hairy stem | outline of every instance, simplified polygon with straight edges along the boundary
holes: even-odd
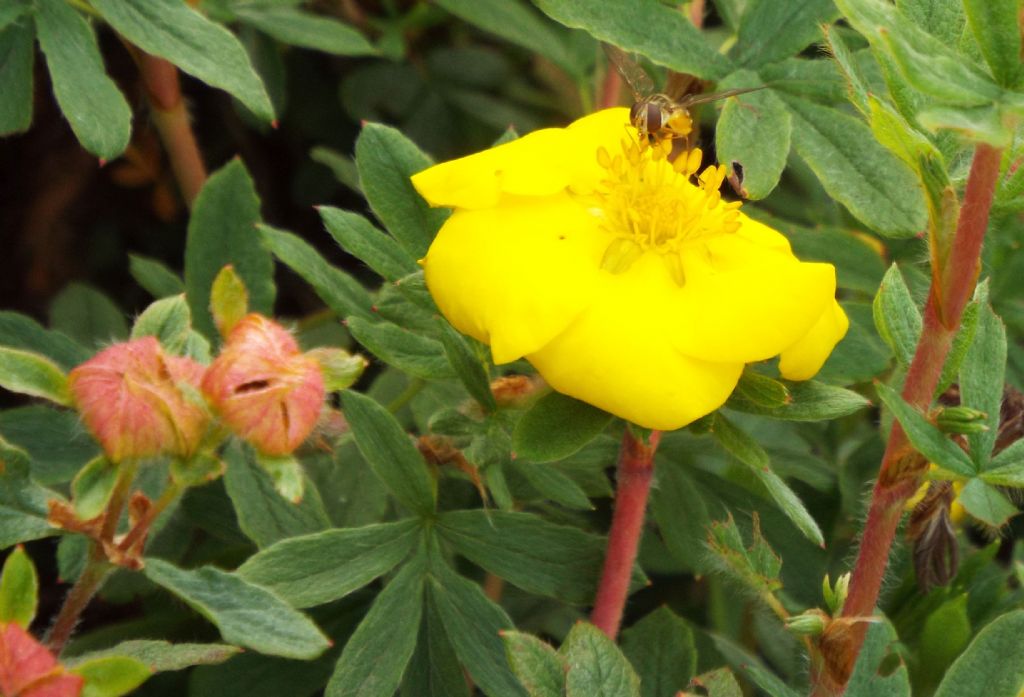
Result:
[[[615,506],[602,574],[590,620],[611,638],[615,639],[620,626],[644,523],[647,501],[654,469],[654,457],[661,433],[653,430],[646,443],[637,437],[628,426],[625,430],[619,457]]]
[[[947,268],[934,276],[943,280],[940,288],[933,282],[925,309],[922,333],[906,377],[902,395],[907,402],[922,410],[930,406],[964,309],[973,292],[980,267],[980,254],[1000,166],[1000,150],[981,143],[976,148]],[[906,502],[916,491],[923,477],[927,463],[916,457],[901,426],[896,422],[892,428],[873,493],[843,613],[845,618],[864,618],[874,613],[891,549]],[[828,631],[821,642],[822,659],[815,668],[813,696],[830,697],[842,694],[866,634],[867,624],[860,622],[830,638]]]
[[[150,508],[142,519],[137,522],[118,545],[119,550],[125,552],[130,550],[144,539],[153,523],[168,506],[178,499],[182,492],[182,487],[172,481],[167,486],[162,494]]]

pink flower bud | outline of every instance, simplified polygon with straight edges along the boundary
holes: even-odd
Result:
[[[300,351],[294,337],[280,325],[261,315],[250,314],[237,323],[229,334],[223,350],[207,371],[202,382],[202,391],[219,413],[223,422],[237,434],[257,447],[262,453],[273,456],[289,454],[307,438],[316,424],[325,398],[324,378],[318,362]]]
[[[0,624],[0,695],[17,695],[21,697],[79,697],[85,681],[81,676],[66,672],[49,651],[16,623]]]
[[[87,427],[101,444],[108,458],[115,463],[128,458],[142,458],[166,453],[180,457],[189,457],[196,451],[205,432],[208,416],[200,401],[186,394],[189,387],[197,390],[205,368],[193,360],[165,354],[156,338],[145,337],[108,347],[69,374],[69,389]]]

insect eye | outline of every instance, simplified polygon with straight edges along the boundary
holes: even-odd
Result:
[[[648,104],[647,109],[646,120],[647,130],[651,132],[657,132],[662,126],[662,111],[660,107],[654,104]]]
[[[633,104],[630,109],[629,115],[630,117],[630,122],[635,125],[639,118],[640,114],[640,110],[643,105],[639,102]]]

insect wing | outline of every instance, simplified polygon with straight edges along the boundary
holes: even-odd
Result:
[[[679,102],[682,107],[689,107],[712,102],[746,93],[761,90],[767,86],[763,85],[757,87],[732,89],[710,94],[705,94],[691,95],[686,97]]]
[[[636,100],[639,101],[654,92],[654,83],[648,74],[628,54],[617,47],[605,43],[601,45],[609,59],[629,86]]]

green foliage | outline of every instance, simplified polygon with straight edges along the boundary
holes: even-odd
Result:
[[[609,414],[589,405],[556,392],[552,392],[538,400],[519,421],[513,437],[513,448],[517,456],[540,463],[563,459],[578,451],[604,431],[612,418]]]
[[[693,633],[689,625],[667,608],[663,606],[649,614],[623,632],[622,649],[640,678],[642,697],[673,697],[682,686],[688,685],[696,670],[697,656]]]
[[[87,660],[76,665],[71,671],[86,680],[81,693],[85,697],[120,697],[128,694],[148,679],[152,671],[137,659],[123,656],[111,656]]]
[[[936,692],[937,697],[968,697],[984,695],[994,697],[1008,697],[1019,693],[1024,686],[1024,672],[1019,655],[1021,643],[1017,641],[1024,619],[1024,613],[1018,610],[1002,616],[980,631],[968,647],[953,664]]]
[[[18,546],[9,554],[0,573],[0,622],[7,623],[14,622],[27,629],[36,615],[38,603],[38,578],[34,565],[22,546]]]

